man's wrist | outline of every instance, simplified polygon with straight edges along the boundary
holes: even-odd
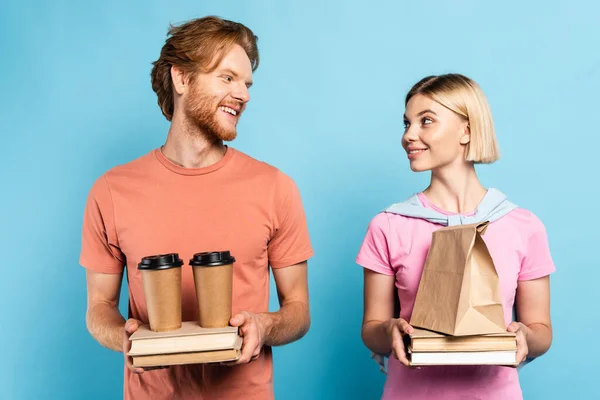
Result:
[[[273,328],[276,322],[276,319],[273,313],[261,313],[257,315],[257,321],[259,325],[259,330],[260,328],[263,343],[267,342]]]

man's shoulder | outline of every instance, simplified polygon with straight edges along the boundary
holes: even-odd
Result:
[[[120,164],[109,169],[96,178],[90,190],[90,194],[94,197],[100,197],[105,196],[116,186],[126,185],[131,182],[131,178],[138,178],[144,174],[147,174],[152,164],[153,154],[153,150],[133,160],[123,164]]]
[[[274,183],[283,181],[284,182],[290,182],[293,180],[289,176],[273,165],[261,160],[259,160],[239,150],[235,149],[238,166],[250,175],[273,181]]]
[[[140,174],[146,174],[155,161],[155,156],[154,154],[155,150],[151,150],[151,151],[133,160],[116,166],[106,171],[104,175],[108,181],[123,179],[129,179]]]

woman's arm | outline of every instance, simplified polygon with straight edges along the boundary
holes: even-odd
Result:
[[[538,279],[522,281],[518,281],[516,296],[516,303],[517,319],[521,327],[525,334],[528,348],[528,357],[537,357],[543,355],[550,347],[552,340],[552,329],[550,313],[550,292],[549,275]]]
[[[405,333],[412,333],[412,327],[402,319],[394,319],[395,276],[381,274],[364,268],[364,310],[361,336],[363,341],[368,348],[375,353],[386,355],[393,353],[398,360],[405,365],[409,366],[402,338]]]

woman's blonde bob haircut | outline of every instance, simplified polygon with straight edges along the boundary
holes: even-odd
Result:
[[[454,112],[466,120],[470,130],[470,141],[467,145],[465,159],[475,163],[492,163],[499,159],[500,155],[491,112],[486,98],[478,84],[469,78],[459,74],[447,74],[436,76],[429,76],[423,79],[413,86],[406,96],[405,106],[412,97],[418,94],[426,96]]]

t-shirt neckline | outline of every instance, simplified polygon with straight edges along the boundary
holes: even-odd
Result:
[[[226,145],[226,152],[220,160],[214,164],[205,167],[197,168],[187,168],[175,164],[166,157],[162,152],[160,148],[155,149],[153,153],[155,157],[164,167],[173,172],[182,175],[186,175],[188,176],[208,174],[220,169],[228,163],[234,155],[235,151],[236,150]]]
[[[432,209],[445,215],[454,215],[471,216],[475,215],[476,211],[477,210],[474,210],[468,213],[460,213],[450,212],[441,208],[437,206],[422,192],[421,192],[417,194],[418,198],[424,207]]]

